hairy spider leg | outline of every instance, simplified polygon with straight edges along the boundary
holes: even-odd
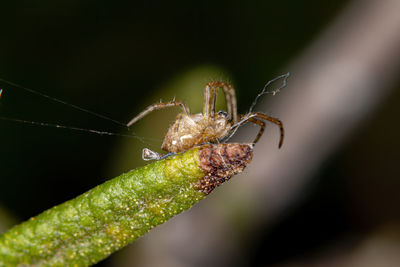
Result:
[[[254,117],[250,117],[247,121],[258,125],[260,126],[260,129],[256,137],[253,142],[254,144],[257,143],[263,134],[265,130],[266,124],[265,122]]]
[[[147,115],[153,111],[165,108],[173,107],[177,106],[181,106],[182,109],[185,114],[189,114],[190,111],[187,105],[182,101],[171,101],[169,102],[163,102],[154,104],[149,106],[135,117],[130,121],[129,122],[127,125],[129,127],[135,123],[139,120]]]
[[[236,130],[239,127],[244,124],[248,122],[254,123],[260,126],[260,129],[253,143],[257,143],[263,134],[265,129],[265,122],[261,120],[264,120],[269,121],[279,126],[280,130],[280,139],[278,147],[281,148],[283,144],[284,136],[284,131],[283,124],[279,119],[271,117],[267,115],[260,112],[253,112],[246,115],[239,115],[239,116],[244,119],[238,123],[233,127],[232,126],[231,132]]]
[[[205,88],[203,106],[203,116],[209,118],[209,117],[213,118],[215,113],[215,103],[217,91],[218,87],[217,89],[215,86],[210,85],[210,83],[208,83]]]
[[[235,123],[238,121],[237,106],[235,91],[231,84],[218,81],[210,82],[206,84],[204,96],[204,103],[203,112],[204,116],[214,117],[216,96],[219,88],[223,89],[226,101],[227,112],[230,117],[233,121]]]
[[[226,97],[226,101],[228,113],[232,119],[234,124],[235,123],[238,122],[237,105],[237,103],[235,91],[232,85],[228,83],[221,83],[221,86],[224,92]],[[231,110],[231,113],[228,111]]]

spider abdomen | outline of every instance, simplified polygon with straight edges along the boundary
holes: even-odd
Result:
[[[201,113],[189,115],[183,113],[179,113],[175,122],[173,125],[171,125],[165,137],[162,145],[162,149],[169,152],[178,153],[183,152],[197,145],[204,143],[212,143],[223,137],[227,134],[231,127],[230,123],[225,116],[216,113],[214,117],[206,117]]]

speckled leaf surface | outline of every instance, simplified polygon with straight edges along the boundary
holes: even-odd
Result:
[[[152,228],[166,221],[175,215],[189,208],[234,174],[240,172],[252,158],[252,148],[248,145],[210,145],[192,149],[184,153],[155,162],[131,171],[98,186],[74,199],[54,207],[27,221],[14,227],[7,232],[0,236],[0,266],[24,266],[28,265],[43,266],[89,266],[105,258],[115,251],[123,247],[146,233]]]

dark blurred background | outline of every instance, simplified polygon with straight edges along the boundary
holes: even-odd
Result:
[[[125,123],[150,103],[174,98],[186,101],[199,113],[204,84],[211,79],[222,79],[233,83],[237,91],[240,112],[246,112],[251,102],[267,81],[282,73],[293,72],[286,92],[266,100],[270,108],[260,110],[283,119],[275,100],[291,102],[291,108],[297,110],[300,122],[308,117],[303,103],[294,101],[295,91],[304,90],[303,98],[307,96],[304,82],[322,78],[305,74],[296,80],[297,72],[309,68],[305,59],[328,54],[339,46],[329,40],[341,39],[351,27],[351,19],[341,21],[341,16],[350,7],[359,11],[350,16],[356,25],[364,23],[356,18],[369,6],[372,13],[375,1],[204,1],[198,2],[176,1],[68,1],[3,1],[0,5],[0,78],[14,82]],[[353,117],[352,112],[343,115],[343,125],[347,129],[340,142],[334,143],[312,168],[298,193],[283,205],[279,205],[268,219],[255,222],[258,226],[239,235],[240,252],[235,255],[235,266],[329,266],[345,266],[367,251],[382,255],[380,244],[390,239],[390,256],[400,253],[399,199],[400,173],[397,162],[400,145],[398,119],[400,99],[398,66],[390,62],[399,60],[395,54],[389,58],[379,57],[384,81],[377,79],[373,89],[379,101],[363,99],[366,112]],[[66,200],[70,199],[104,181],[145,163],[140,158],[143,146],[159,150],[163,135],[177,110],[167,112],[159,111],[132,131],[143,139],[103,136],[48,127],[42,127],[0,120],[0,229],[5,230],[14,222],[20,222]],[[0,103],[0,116],[123,133],[127,133],[123,127],[27,92],[0,81],[0,88],[4,90]],[[146,236],[97,266],[152,266],[143,251],[149,247],[139,244],[148,241]],[[205,266],[187,252],[183,260],[165,260],[165,266]],[[299,158],[306,158],[320,148],[319,144],[291,152],[289,140],[284,151]],[[323,147],[332,140],[318,137],[318,120],[313,124],[298,123],[295,127],[316,127],[314,132]],[[267,133],[263,138],[273,139],[276,144],[265,149],[269,154],[282,153],[276,149],[278,136]],[[330,88],[344,86],[340,80],[326,80]],[[343,126],[339,121],[332,121],[332,134]],[[219,267],[231,262],[222,257],[213,263]],[[281,168],[290,169],[293,161],[280,161]],[[370,265],[375,266],[399,266],[398,258],[391,261],[395,265]],[[297,130],[287,131],[288,141]],[[319,62],[314,68],[324,68],[325,62]],[[207,251],[196,251],[200,254],[209,255]],[[240,218],[230,224],[241,224]],[[246,174],[234,179],[247,179]],[[318,99],[308,98],[310,104]],[[379,33],[372,28],[370,34]],[[224,187],[213,194],[222,193]],[[323,93],[324,85],[317,90]],[[272,125],[267,131],[275,131]]]

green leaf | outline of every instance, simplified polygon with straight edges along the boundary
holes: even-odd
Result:
[[[217,145],[205,145],[189,150],[182,154],[170,157],[133,170],[96,187],[74,199],[54,207],[27,221],[14,227],[7,232],[0,236],[0,266],[34,265],[39,266],[89,266],[105,258],[115,251],[125,246],[147,232],[152,228],[163,223],[175,215],[189,208],[235,174],[242,171],[252,158],[252,146],[247,144],[221,144]]]

